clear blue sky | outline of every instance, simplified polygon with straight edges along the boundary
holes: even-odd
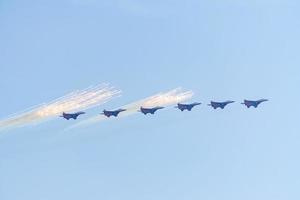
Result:
[[[264,104],[258,109],[246,109],[239,104],[234,104],[222,111],[215,111],[204,105],[189,113],[182,113],[172,109],[164,110],[152,118],[139,115],[108,121],[82,129],[73,130],[72,134],[60,133],[74,122],[56,119],[37,126],[12,130],[0,137],[0,200],[80,200],[84,199],[127,200],[221,200],[300,200],[300,167],[299,154],[300,150],[299,117],[300,106],[294,102],[299,101],[300,69],[300,39],[300,2],[291,0],[215,0],[211,1],[185,0],[112,0],[108,1],[92,0],[53,0],[49,1],[27,0],[0,0],[0,72],[1,106],[0,117],[4,118],[10,114],[53,99],[73,90],[85,88],[90,85],[103,82],[109,82],[123,90],[123,96],[90,112],[89,116],[98,113],[104,108],[114,108],[148,96],[180,86],[197,92],[194,100],[206,103],[211,100],[235,100],[269,98],[270,102]]]

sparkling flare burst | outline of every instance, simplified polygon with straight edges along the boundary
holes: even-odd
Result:
[[[121,94],[121,91],[116,89],[108,84],[100,84],[102,85],[93,86],[83,90],[78,90],[70,93],[49,103],[45,103],[41,105],[31,109],[12,116],[6,119],[0,121],[0,128],[5,128],[17,126],[23,126],[29,124],[37,123],[50,118],[59,116],[63,112],[75,112],[81,110],[85,110],[105,103],[111,99]]]

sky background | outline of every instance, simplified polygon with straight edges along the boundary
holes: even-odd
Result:
[[[0,0],[0,71],[1,107],[0,118],[5,118],[9,115],[44,102],[48,102],[69,92],[103,82],[110,83],[123,91],[123,96],[90,111],[82,120],[95,115],[105,108],[112,109],[155,94],[181,86],[197,93],[192,101],[199,101],[205,103],[191,112],[180,112],[174,109],[162,110],[154,116],[145,116],[138,114],[123,118],[104,121],[95,125],[66,132],[61,132],[75,123],[57,118],[37,126],[31,126],[4,132],[0,134],[0,200],[63,200],[67,199],[144,200],[220,200],[267,200],[300,200],[300,168],[299,153],[300,149],[299,112],[300,59],[299,55],[300,39],[300,2],[291,0],[214,0],[210,1],[190,0],[112,0],[108,1],[86,0],[53,0],[49,1],[27,0]],[[269,102],[256,109],[247,109],[239,104],[244,98],[251,99],[269,98]],[[205,105],[211,100],[235,100],[239,102],[217,111]]]

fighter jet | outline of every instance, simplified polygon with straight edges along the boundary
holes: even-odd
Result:
[[[196,103],[188,104],[184,104],[178,103],[176,107],[174,108],[177,108],[182,111],[186,110],[191,111],[195,106],[200,105],[202,104],[200,103],[194,102]]]
[[[141,107],[139,111],[140,112],[144,114],[144,115],[151,114],[155,114],[156,111],[164,108],[165,107],[161,107],[147,108]]]
[[[70,113],[67,113],[63,112],[63,114],[59,117],[62,117],[66,119],[67,120],[72,119],[76,120],[77,119],[79,115],[85,114],[85,112]]]
[[[100,114],[102,114],[109,118],[109,117],[113,116],[116,117],[122,112],[126,111],[126,109],[117,109],[119,110],[110,111],[104,110],[103,113]]]
[[[250,108],[252,106],[255,108],[257,108],[259,104],[261,104],[263,102],[268,101],[268,99],[261,99],[256,101],[250,100],[244,100],[244,102],[240,104],[244,104],[247,108]]]
[[[213,107],[215,109],[219,108],[224,109],[227,105],[236,102],[234,101],[229,101],[221,102],[217,102],[211,101],[211,103],[207,105]]]

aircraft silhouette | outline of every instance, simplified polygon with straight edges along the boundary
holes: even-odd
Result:
[[[67,120],[72,119],[76,120],[77,119],[79,115],[85,114],[85,112],[70,113],[67,113],[63,112],[63,114],[59,117],[62,117],[66,119]]]
[[[234,101],[229,101],[221,102],[217,102],[211,101],[211,103],[207,105],[213,107],[215,109],[219,108],[224,109],[227,105],[236,102]]]
[[[104,115],[109,118],[109,117],[113,116],[116,117],[122,112],[126,111],[126,109],[117,109],[119,110],[110,111],[104,110],[103,113],[100,114]]]
[[[139,111],[140,112],[144,114],[144,115],[151,114],[155,114],[155,112],[159,110],[165,108],[163,107],[158,107],[160,106],[152,108],[147,108],[141,107]]]
[[[176,107],[174,108],[177,108],[182,111],[186,110],[191,111],[195,106],[200,105],[202,104],[200,103],[194,102],[196,103],[188,104],[184,104],[178,103]]]
[[[264,102],[268,101],[268,99],[262,99],[254,101],[252,100],[244,100],[244,102],[240,104],[244,104],[247,108],[250,108],[252,106],[255,108],[257,108],[259,104],[263,103]]]

